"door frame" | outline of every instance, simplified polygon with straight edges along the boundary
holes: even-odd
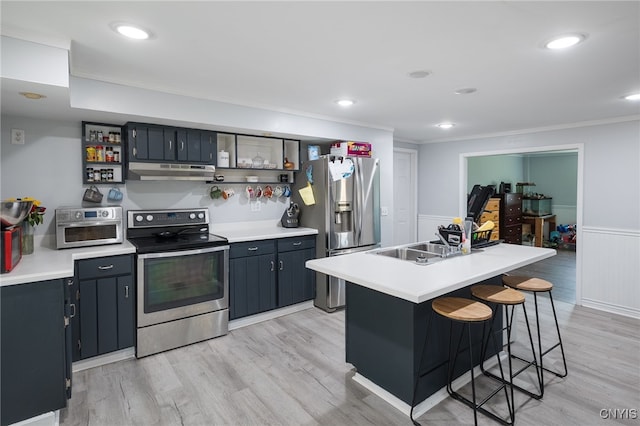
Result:
[[[459,207],[460,217],[466,216],[467,202],[467,187],[468,165],[468,158],[476,157],[511,154],[522,154],[538,152],[573,151],[578,153],[577,176],[576,219],[577,228],[576,233],[576,305],[582,306],[582,250],[583,238],[582,234],[583,214],[584,172],[584,143],[575,143],[577,144],[558,145],[534,147],[524,147],[481,152],[461,153],[459,157],[459,168],[460,172],[459,181]]]
[[[418,150],[416,149],[393,147],[394,158],[396,152],[405,153],[410,154],[411,170],[411,174],[410,178],[413,196],[412,220],[413,236],[413,240],[417,242],[418,228],[418,186],[417,170],[418,164]],[[392,240],[395,245],[395,225],[396,221],[394,219],[394,226]],[[394,186],[395,184],[395,172],[394,174]],[[393,204],[395,211],[395,201]]]

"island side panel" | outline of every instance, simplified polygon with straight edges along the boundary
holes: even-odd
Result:
[[[360,374],[408,404],[412,403],[414,380],[418,373],[421,353],[425,337],[428,317],[432,311],[430,301],[417,304],[348,282],[346,292],[347,299],[345,336],[346,340],[346,361],[352,364]],[[417,393],[417,402],[422,401],[446,385],[450,322],[439,315],[433,315],[430,335],[425,354],[426,358],[423,371],[434,370],[421,380]],[[474,365],[479,364],[482,329],[481,325],[472,325]],[[468,371],[468,341],[465,337],[462,344],[461,358],[453,375],[457,377]],[[446,295],[471,298],[469,286]],[[500,276],[482,282],[484,284],[501,285]],[[502,316],[498,316],[495,329],[502,328]],[[454,334],[458,334],[462,325],[454,322]],[[494,354],[493,350],[488,353],[488,357]]]

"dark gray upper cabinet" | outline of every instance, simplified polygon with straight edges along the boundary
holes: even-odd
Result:
[[[138,123],[127,123],[125,127],[126,129],[126,142],[129,161],[134,161],[149,160],[149,145],[148,126]]]
[[[163,126],[159,125],[129,122],[125,126],[126,141],[129,161],[156,162],[175,162],[195,164],[210,164],[215,165],[216,159],[217,133],[213,131]]]
[[[198,163],[215,164],[215,147],[216,139],[215,132],[204,131],[196,129],[178,129],[176,133],[176,141],[177,159],[179,162],[192,163]]]

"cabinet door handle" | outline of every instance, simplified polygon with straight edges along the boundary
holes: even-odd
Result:
[[[295,242],[291,245],[295,246],[299,246],[303,243],[300,241],[296,242]]]
[[[250,247],[249,246],[248,251],[257,251],[258,249],[258,247]]]
[[[270,261],[271,267],[270,271],[273,272],[275,267],[274,261]]]
[[[71,305],[70,303],[70,308],[72,308],[72,313],[71,313],[69,318],[71,318],[75,317],[76,313],[76,305],[72,303]]]
[[[283,263],[283,261],[279,261],[279,269],[281,272],[284,268]]]
[[[184,141],[181,140],[180,142],[181,144],[180,151],[183,151],[184,149]]]
[[[103,270],[109,270],[113,268],[114,266],[112,263],[111,265],[99,266],[98,265],[98,269]]]
[[[128,299],[129,297],[129,287],[127,284],[125,287],[125,298]]]

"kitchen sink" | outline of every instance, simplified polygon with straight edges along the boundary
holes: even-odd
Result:
[[[368,253],[385,256],[407,261],[413,262],[420,265],[426,265],[435,263],[443,260],[448,257],[459,253],[458,249],[453,249],[440,244],[426,242],[414,244],[374,250]]]

